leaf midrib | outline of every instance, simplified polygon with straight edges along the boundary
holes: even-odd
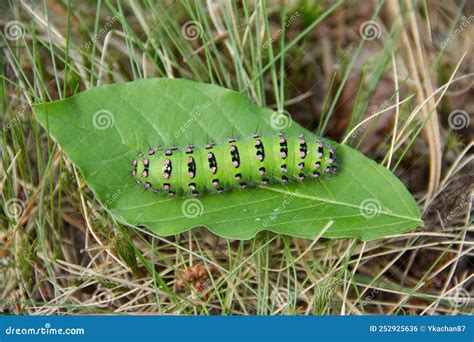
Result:
[[[314,196],[306,195],[300,193],[285,191],[287,190],[281,190],[276,188],[272,188],[261,186],[259,187],[264,188],[270,191],[278,192],[284,194],[297,197],[330,204],[334,204],[354,208],[360,209],[363,207],[344,202],[331,200],[318,197]],[[389,216],[405,219],[409,221],[420,222],[422,221],[408,216],[400,215],[381,210],[380,212],[388,216]]]

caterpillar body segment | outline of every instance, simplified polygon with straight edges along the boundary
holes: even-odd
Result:
[[[270,137],[261,137],[256,133],[252,138],[244,140],[230,138],[225,142],[217,144],[209,143],[204,146],[198,147],[191,145],[184,148],[150,148],[136,157],[132,162],[132,169],[131,174],[137,184],[141,185],[147,190],[162,194],[184,196],[195,196],[204,194],[221,193],[235,189],[275,183],[300,182],[322,178],[327,175],[335,173],[337,169],[335,152],[331,147],[322,141],[314,138],[307,139],[301,135],[295,138],[288,138],[281,134]]]

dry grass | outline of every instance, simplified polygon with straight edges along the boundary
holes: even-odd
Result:
[[[178,314],[469,314],[472,310],[473,274],[473,246],[472,195],[474,181],[472,127],[474,80],[472,41],[474,20],[471,2],[424,1],[417,3],[401,1],[315,4],[311,1],[258,3],[141,1],[137,2],[100,2],[98,8],[73,2],[72,8],[61,1],[47,0],[43,2],[14,2],[1,11],[1,101],[2,114],[0,187],[2,195],[0,263],[0,309],[8,314],[148,313]],[[28,106],[32,103],[59,99],[101,84],[158,76],[187,78],[216,83],[241,91],[259,104],[291,111],[294,120],[315,131],[351,145],[394,171],[419,201],[426,225],[416,231],[370,242],[319,239],[310,241],[267,233],[248,241],[225,240],[199,229],[166,239],[143,229],[128,229],[114,223],[99,207],[77,170],[34,120]],[[200,34],[197,39],[187,39],[182,26],[191,19]],[[361,35],[369,23],[376,34]],[[469,119],[460,129],[454,117]],[[387,110],[390,105],[412,96],[409,100]],[[282,34],[281,22],[292,19]],[[11,22],[17,25],[20,35],[11,30]]]

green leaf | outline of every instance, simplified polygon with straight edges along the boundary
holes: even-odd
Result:
[[[161,196],[138,188],[129,175],[130,163],[138,151],[143,151],[150,146],[185,146],[190,143],[200,147],[210,140],[217,142],[224,141],[230,136],[247,137],[257,130],[264,135],[276,134],[272,126],[288,123],[271,120],[288,118],[278,116],[271,110],[258,107],[241,94],[221,87],[179,79],[149,79],[98,87],[61,101],[33,106],[37,119],[59,143],[69,157],[81,171],[86,181],[102,204],[121,222],[134,226],[145,226],[164,236],[179,233],[203,225],[219,236],[237,239],[248,239],[263,230],[313,239],[333,219],[333,223],[322,236],[333,238],[357,238],[368,240],[408,231],[422,224],[416,202],[400,181],[389,171],[349,147],[333,143],[339,164],[338,174],[322,181],[313,181],[232,191],[222,195],[213,195],[191,198]],[[289,135],[312,134],[291,120],[290,126],[281,130]]]

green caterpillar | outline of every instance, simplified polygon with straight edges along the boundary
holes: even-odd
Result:
[[[319,140],[307,141],[302,134],[297,138],[287,138],[281,133],[274,137],[261,137],[255,133],[251,139],[240,141],[234,138],[229,138],[227,143],[217,145],[212,143],[206,144],[204,148],[198,149],[191,144],[182,151],[175,147],[168,149],[159,148],[154,149],[150,148],[145,153],[139,153],[137,158],[132,161],[133,169],[131,173],[137,184],[144,186],[145,190],[172,195],[194,196],[206,193],[222,193],[228,190],[275,182],[304,181],[308,179],[320,178],[324,174],[334,173],[337,169],[334,149]]]

